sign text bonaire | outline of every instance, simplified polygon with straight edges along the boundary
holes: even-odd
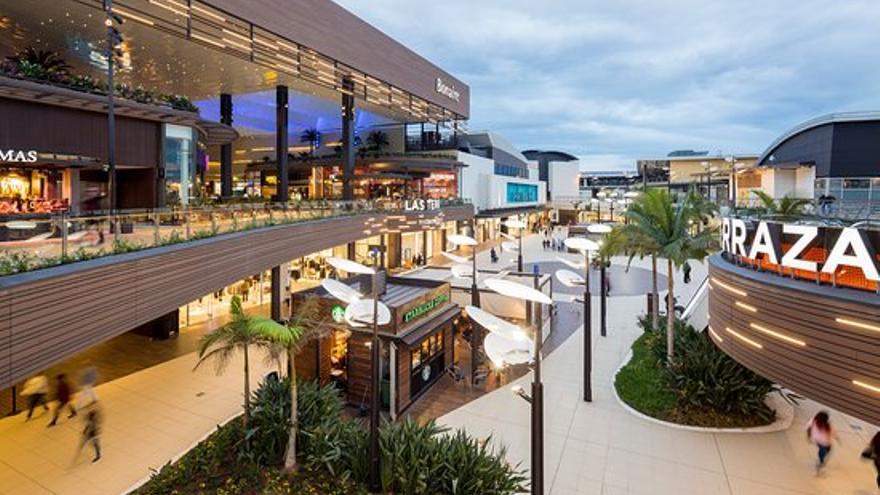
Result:
[[[844,266],[859,268],[867,280],[880,282],[880,269],[878,265],[875,248],[865,231],[853,228],[825,228],[827,236],[829,232],[839,231],[839,235],[833,245],[828,245],[829,251],[825,262],[821,263],[804,259],[804,255],[817,239],[820,232],[818,226],[779,223],[762,221],[755,223],[736,218],[722,218],[722,251],[756,260],[760,254],[770,263],[793,269],[830,274],[834,274],[839,267]],[[787,249],[783,250],[782,242],[783,236],[787,239]]]

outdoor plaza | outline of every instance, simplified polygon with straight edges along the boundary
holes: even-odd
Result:
[[[796,407],[790,428],[773,433],[703,433],[662,425],[635,416],[620,405],[612,389],[613,374],[626,359],[630,344],[639,334],[635,318],[644,311],[645,294],[615,295],[615,286],[623,293],[625,285],[616,280],[609,295],[607,337],[598,336],[598,313],[594,311],[593,403],[582,402],[582,331],[579,308],[571,293],[554,292],[559,315],[570,315],[563,327],[574,327],[547,338],[543,371],[545,391],[545,492],[557,494],[730,494],[735,495],[868,494],[873,479],[872,466],[859,460],[859,453],[873,434],[875,428],[841,413],[831,413],[842,439],[822,477],[813,473],[814,452],[804,438],[803,424],[822,406],[806,399]],[[49,418],[38,409],[36,418],[25,423],[23,413],[0,420],[0,494],[83,493],[120,493],[134,487],[162,465],[178,457],[241,410],[241,369],[235,362],[219,377],[209,365],[192,371],[197,357],[193,352],[97,386],[97,393],[105,410],[104,455],[100,463],[90,464],[86,452],[76,457],[80,419],[62,420],[57,428],[45,428]],[[529,373],[479,395],[462,393],[457,401],[448,399],[448,391],[457,385],[441,382],[410,409],[414,413],[421,408],[426,416],[443,414],[438,422],[506,447],[509,461],[529,468],[529,407],[510,390],[510,385],[529,382]],[[525,262],[550,267],[564,259],[575,261],[577,255],[546,252],[538,235],[524,239]],[[702,265],[694,265],[692,283],[684,284],[679,273],[675,274],[682,302],[690,299],[706,272]],[[620,277],[649,278],[645,262],[636,260],[630,273],[624,273],[625,258],[613,259]],[[251,376],[254,387],[273,366],[253,358]],[[477,255],[480,268],[496,268],[485,250]],[[503,254],[500,263],[511,266],[514,260]]]

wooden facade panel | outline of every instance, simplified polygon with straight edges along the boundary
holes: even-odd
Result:
[[[0,388],[5,387],[93,345],[137,327],[176,310],[182,305],[244,278],[308,254],[364,238],[364,223],[367,218],[383,219],[384,214],[325,219],[225,235],[209,239],[109,257],[0,278],[0,348]],[[447,218],[472,215],[471,207],[458,207],[442,210]]]
[[[42,153],[61,153],[96,158],[106,162],[108,149],[108,130],[106,114],[50,105],[41,105],[37,102],[0,98],[0,114],[8,116],[15,115],[28,117],[0,119],[0,149],[35,149]],[[121,165],[156,168],[160,161],[161,123],[118,116],[116,120],[117,163]]]
[[[205,0],[210,4],[296,42],[304,45],[378,79],[385,81],[428,101],[446,108],[467,118],[469,114],[469,89],[467,85],[335,3],[323,0]],[[437,92],[435,82],[438,77],[461,93],[458,102]]]
[[[880,393],[858,386],[853,381],[859,381],[880,388],[880,331],[843,324],[836,319],[843,318],[880,328],[880,296],[827,286],[817,287],[809,282],[795,281],[734,265],[717,256],[710,259],[709,271],[712,283],[709,298],[710,326],[721,339],[714,338],[716,344],[730,356],[756,372],[804,396],[875,424],[880,424]],[[773,335],[755,328],[753,324],[777,333]],[[733,292],[729,288],[745,292],[745,296]],[[728,328],[738,333],[740,337],[728,332]],[[757,311],[744,308],[743,303]],[[782,337],[799,341],[802,345]]]

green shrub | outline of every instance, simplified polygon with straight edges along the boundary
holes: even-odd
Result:
[[[146,248],[142,243],[129,241],[122,239],[117,239],[113,241],[112,250],[112,254],[119,254],[137,251]]]
[[[251,418],[245,436],[247,448],[242,450],[241,456],[254,463],[264,466],[269,466],[278,464],[282,461],[288,440],[289,429],[291,425],[290,418],[290,380],[286,378],[282,380],[264,380],[260,386],[253,394],[251,401]]]
[[[385,425],[379,435],[382,454],[382,483],[384,491],[402,495],[429,493],[458,494],[513,494],[527,491],[526,478],[518,466],[512,466],[506,461],[504,448],[495,453],[489,446],[490,440],[483,442],[472,437],[462,430],[449,435],[446,429],[438,426],[432,420],[424,426],[409,419],[400,422]]]
[[[661,419],[704,426],[730,427],[769,424],[775,419],[775,411],[766,405],[767,394],[778,392],[787,400],[794,402],[797,397],[785,394],[771,382],[741,365],[715,346],[705,333],[697,331],[684,321],[676,320],[674,342],[676,351],[674,360],[666,365],[666,321],[661,319],[658,330],[653,329],[650,318],[644,317],[638,321],[645,333],[633,345],[633,358],[618,374],[615,385],[622,399],[639,411]]]

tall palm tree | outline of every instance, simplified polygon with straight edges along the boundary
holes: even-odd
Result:
[[[763,191],[757,190],[751,191],[758,197],[767,213],[785,216],[796,216],[802,214],[805,207],[811,203],[809,199],[793,198],[787,195],[777,201],[771,196]]]
[[[285,469],[290,470],[296,469],[297,462],[296,455],[296,440],[298,432],[298,394],[295,363],[295,357],[308,342],[322,337],[328,333],[332,327],[326,317],[322,317],[321,299],[315,295],[304,299],[298,304],[290,321],[283,331],[274,332],[271,337],[272,352],[274,356],[286,355],[287,370],[290,386],[291,407],[290,412],[290,428],[288,442],[285,453]]]
[[[674,300],[674,271],[693,259],[702,260],[716,247],[716,228],[704,228],[696,232],[691,231],[692,222],[702,221],[701,215],[705,215],[705,205],[700,204],[696,195],[688,194],[680,203],[675,203],[669,193],[662,189],[652,189],[642,195],[643,201],[639,202],[636,208],[632,208],[627,212],[639,236],[649,239],[657,249],[656,255],[667,259],[668,286],[667,303],[667,361],[674,359],[674,325],[675,321]]]
[[[617,227],[622,233],[622,237],[626,240],[625,250],[630,254],[627,266],[628,271],[633,260],[637,256],[641,259],[651,257],[652,287],[651,297],[652,303],[652,327],[656,329],[659,324],[659,303],[658,270],[657,256],[660,248],[655,239],[648,234],[634,218],[634,214],[640,213],[647,217],[647,207],[644,199],[644,195],[640,195],[629,207],[625,214],[627,221],[625,225]]]
[[[267,317],[249,315],[243,310],[241,298],[234,296],[230,303],[230,314],[232,318],[228,323],[203,336],[200,340],[199,353],[199,359],[194,368],[198,368],[207,361],[214,361],[216,373],[220,374],[224,372],[229,363],[238,351],[242,351],[244,360],[244,424],[246,428],[250,418],[250,387],[249,350],[254,347],[267,349],[287,331],[286,327]]]
[[[309,155],[314,156],[317,148],[317,144],[320,142],[321,136],[321,132],[315,128],[310,128],[302,131],[300,138],[300,143],[309,143]]]

